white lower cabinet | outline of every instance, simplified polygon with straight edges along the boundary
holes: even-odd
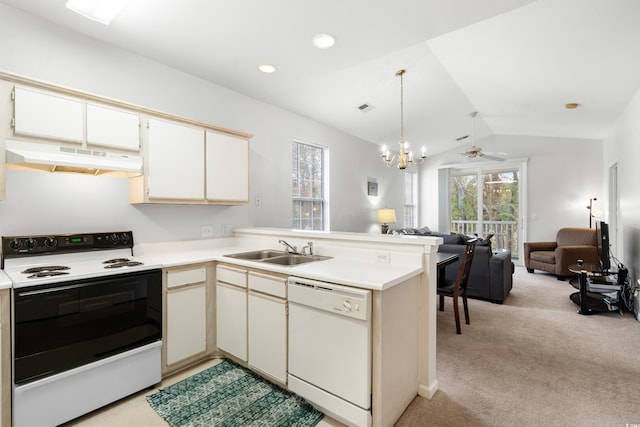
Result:
[[[287,380],[287,323],[286,276],[223,265],[218,265],[216,282],[217,340],[218,348],[239,359],[248,363],[249,367],[285,385]]]
[[[204,357],[207,351],[207,334],[208,316],[206,267],[201,265],[166,270],[166,325],[164,345],[165,357],[165,372],[173,367],[179,366],[190,363]]]
[[[287,305],[285,300],[266,295],[250,292],[248,297],[249,361],[250,366],[272,377],[283,384],[287,383]]]
[[[225,266],[217,266],[216,271],[216,336],[218,348],[243,361],[247,361],[247,271]]]

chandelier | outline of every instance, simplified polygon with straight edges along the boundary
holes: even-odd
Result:
[[[418,160],[414,159],[413,153],[412,151],[408,151],[409,145],[404,139],[404,117],[403,80],[404,68],[396,72],[396,76],[400,76],[400,115],[401,121],[400,126],[401,130],[400,149],[399,153],[394,153],[393,156],[386,146],[382,145],[382,152],[381,156],[387,167],[390,167],[396,161],[398,169],[403,170],[412,164],[421,165],[427,157],[426,154],[426,148],[422,147],[420,159]]]

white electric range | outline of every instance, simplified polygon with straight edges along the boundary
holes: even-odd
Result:
[[[134,235],[130,231],[61,235],[13,236],[2,238],[2,267],[12,282],[12,401],[13,425],[58,425],[159,382],[161,378],[162,318],[162,267],[132,256]]]

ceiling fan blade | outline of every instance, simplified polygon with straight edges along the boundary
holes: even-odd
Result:
[[[501,162],[505,161],[505,159],[500,157],[495,156],[486,154],[484,153],[479,153],[479,156],[483,157],[490,160]]]

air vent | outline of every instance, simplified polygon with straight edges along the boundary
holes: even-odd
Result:
[[[456,141],[459,142],[467,138],[469,138],[470,135],[466,135],[456,138]]]
[[[370,111],[375,108],[374,106],[368,103],[365,103],[357,107],[357,109],[365,113]]]

